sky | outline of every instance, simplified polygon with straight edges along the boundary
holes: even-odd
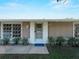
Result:
[[[64,1],[56,2],[56,0],[0,0],[0,19],[58,19],[69,18],[73,18],[78,19],[79,17],[79,0],[68,0]]]

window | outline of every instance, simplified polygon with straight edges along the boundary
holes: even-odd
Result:
[[[13,24],[13,37],[21,37],[21,24]]]
[[[79,24],[75,24],[75,37],[79,37]]]
[[[3,34],[4,38],[11,38],[11,24],[3,24]]]
[[[21,24],[3,24],[3,37],[6,38],[19,37],[21,37]]]

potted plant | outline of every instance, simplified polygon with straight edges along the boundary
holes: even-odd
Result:
[[[56,45],[59,46],[63,46],[65,41],[65,38],[64,38],[60,36],[61,37],[57,37],[56,41]]]
[[[13,41],[15,45],[16,43],[16,45],[20,43],[18,42],[22,39],[20,38],[14,38]]]
[[[29,43],[28,42],[28,38],[23,38],[22,41],[23,46],[24,45],[28,45]]]
[[[3,38],[3,45],[5,45],[9,44],[9,38]]]

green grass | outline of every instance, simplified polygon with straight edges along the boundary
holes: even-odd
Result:
[[[53,48],[49,46],[47,47],[50,49],[48,49],[50,52],[50,57],[53,59],[79,59],[79,47],[53,47]]]
[[[32,54],[34,55],[30,54],[15,54],[17,55],[11,54],[7,54],[3,55],[5,54],[0,55],[0,59],[79,59],[79,47],[52,47],[48,45],[49,46],[47,46],[50,53],[51,54]]]

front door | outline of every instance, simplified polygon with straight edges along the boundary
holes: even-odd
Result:
[[[43,38],[43,24],[41,23],[35,23],[35,40],[42,40]]]
[[[48,22],[31,22],[30,25],[30,38],[29,42],[33,44],[37,44],[41,43],[42,44],[46,44],[48,40]]]

